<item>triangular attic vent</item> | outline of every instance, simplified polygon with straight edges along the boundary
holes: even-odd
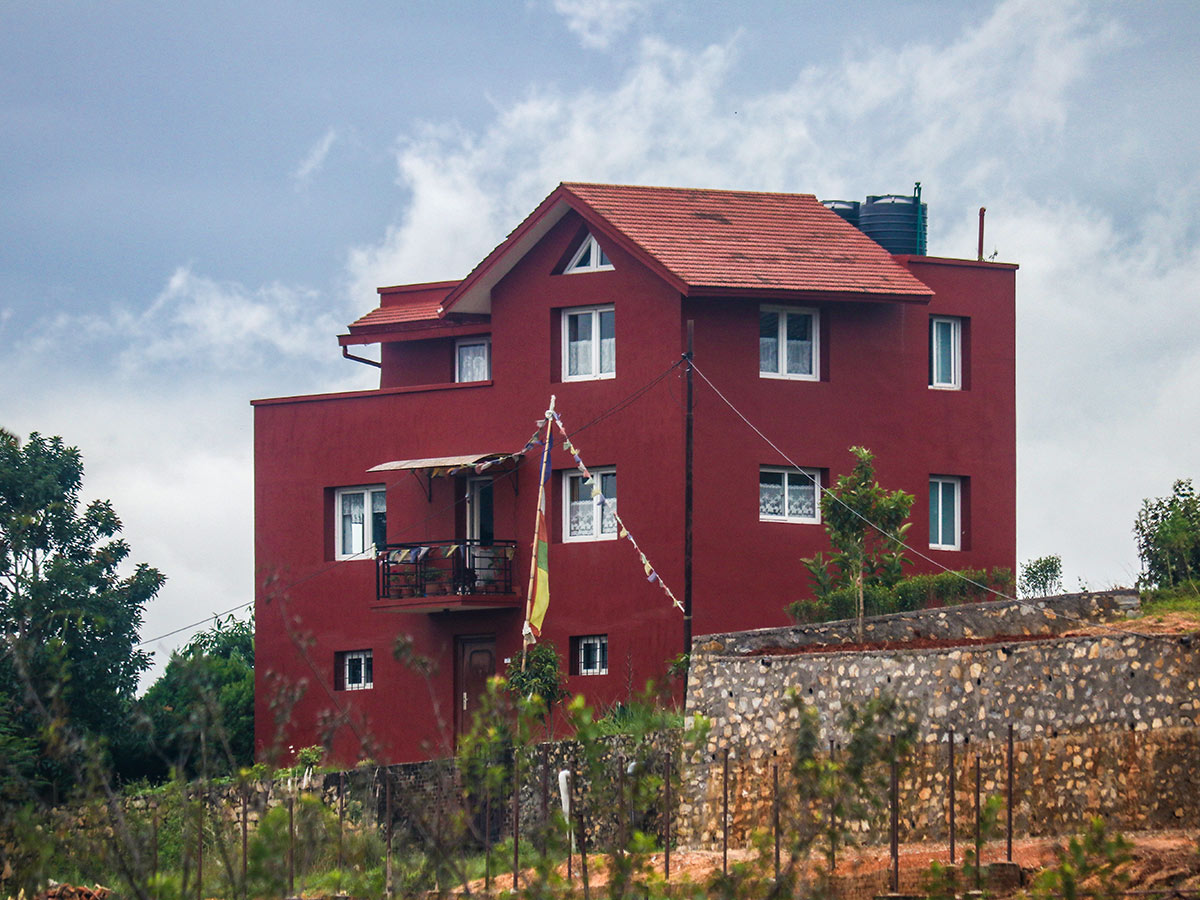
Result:
[[[584,239],[565,270],[568,274],[573,273],[590,272],[610,270],[614,268],[607,256],[593,236],[589,233]]]

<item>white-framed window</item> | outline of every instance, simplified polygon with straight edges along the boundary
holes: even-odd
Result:
[[[468,382],[486,381],[491,379],[491,371],[490,352],[491,342],[489,338],[464,338],[456,341],[455,374],[455,381],[459,383]]]
[[[589,233],[581,244],[564,271],[567,274],[613,270],[614,267],[604,251],[594,237]]]
[[[335,491],[335,553],[337,559],[347,559],[361,556],[373,545],[380,547],[386,545],[386,491],[383,485],[341,488]]]
[[[615,310],[613,305],[587,308],[568,309],[563,311],[563,381],[593,380],[615,377]]]
[[[929,544],[931,549],[959,550],[961,546],[961,508],[962,478],[950,476],[931,476],[929,483],[929,509],[930,531]]]
[[[615,468],[591,469],[591,480],[587,479],[580,473],[569,471],[564,473],[563,492],[563,541],[588,541],[616,539],[618,529],[616,521],[617,503],[617,486]]]
[[[954,317],[942,317],[936,316],[930,318],[930,346],[929,387],[935,389],[960,390],[962,386],[962,320]]]
[[[819,348],[819,315],[818,310],[764,306],[760,308],[760,377],[804,380],[819,380],[820,353]]]
[[[342,690],[364,690],[373,688],[373,650],[368,649],[337,653],[335,663],[337,670],[337,681],[336,688]]]
[[[801,469],[761,467],[760,472],[760,520],[814,524],[821,524],[819,499],[820,471],[815,469]]]
[[[608,675],[608,635],[587,635],[571,639],[574,646],[573,674],[582,675]]]

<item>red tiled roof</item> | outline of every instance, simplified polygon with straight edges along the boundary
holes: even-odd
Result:
[[[349,326],[351,330],[373,326],[383,326],[413,322],[437,320],[441,312],[443,302],[450,292],[460,282],[451,281],[378,288],[383,304],[355,321]]]
[[[559,189],[576,198],[670,273],[693,294],[708,289],[721,292],[760,289],[809,292],[883,294],[914,299],[927,299],[933,292],[870,238],[826,208],[812,195],[572,183],[564,183]]]

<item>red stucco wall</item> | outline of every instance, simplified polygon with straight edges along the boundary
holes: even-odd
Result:
[[[963,551],[922,551],[950,567],[1015,565],[1014,271],[1008,267],[909,259],[905,264],[936,293],[931,303],[797,302],[822,310],[823,379],[819,382],[772,380],[757,375],[758,300],[684,298],[615,246],[607,247],[614,271],[565,276],[553,274],[582,232],[579,217],[569,212],[492,290],[493,381],[483,385],[450,385],[258,402],[255,409],[257,604],[256,730],[261,754],[321,742],[323,724],[336,727],[335,751],[344,763],[367,755],[394,763],[448,752],[452,722],[454,636],[495,634],[501,660],[520,648],[520,610],[426,614],[372,610],[375,587],[373,562],[332,560],[332,488],[387,483],[389,542],[452,539],[461,523],[462,479],[435,478],[428,500],[425,476],[403,471],[369,476],[365,469],[388,460],[518,450],[527,440],[553,392],[566,428],[574,432],[659,375],[681,356],[686,318],[695,320],[696,366],[799,465],[827,469],[833,479],[850,468],[849,445],[864,444],[876,453],[880,481],[916,494],[911,534],[916,547],[926,547],[928,475],[945,474],[969,477],[970,506]],[[808,593],[800,558],[828,546],[821,526],[758,521],[758,466],[785,463],[696,378],[695,634],[785,624],[784,605]],[[572,677],[568,686],[603,707],[638,689],[682,649],[682,620],[657,585],[649,584],[628,541],[561,542],[561,471],[574,465],[560,447],[554,452],[550,502],[550,607],[544,634],[565,655],[571,635],[608,634],[609,675]],[[575,443],[589,467],[617,466],[620,514],[663,578],[682,599],[684,449],[683,376],[680,368],[635,403],[576,434]],[[596,381],[561,382],[561,309],[616,303],[616,378]],[[517,592],[524,593],[537,490],[536,464],[529,462],[495,481],[495,537],[521,541],[514,569]],[[929,315],[968,316],[967,390],[934,392],[927,387]],[[382,385],[412,384],[426,366],[432,383],[452,377],[452,340],[386,344]],[[372,648],[375,687],[368,691],[333,691],[335,652]],[[439,666],[425,681],[392,659],[393,643],[403,633]]]

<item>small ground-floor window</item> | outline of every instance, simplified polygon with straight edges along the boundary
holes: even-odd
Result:
[[[339,690],[360,690],[373,688],[373,650],[361,650],[340,652],[335,655],[335,688]]]
[[[608,673],[608,639],[607,635],[572,636],[571,640],[572,648],[571,675],[604,675]]]

